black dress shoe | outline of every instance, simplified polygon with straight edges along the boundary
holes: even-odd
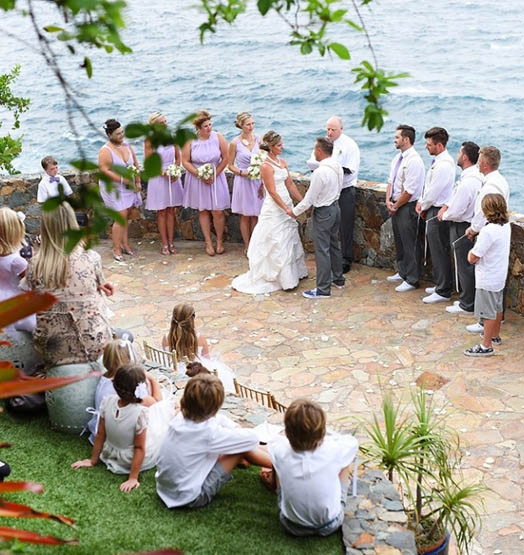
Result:
[[[344,274],[348,273],[351,269],[351,264],[343,264],[342,270],[343,274]]]
[[[0,460],[0,482],[4,480],[4,478],[8,476],[11,472],[11,470],[8,464],[3,461]]]

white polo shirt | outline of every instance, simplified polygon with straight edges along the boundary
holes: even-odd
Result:
[[[509,223],[502,225],[492,223],[488,223],[481,229],[476,242],[472,250],[473,254],[480,258],[475,267],[475,284],[476,288],[494,292],[503,290],[505,286],[508,271],[511,235],[511,224]]]

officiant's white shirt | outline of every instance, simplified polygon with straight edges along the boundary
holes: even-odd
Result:
[[[313,172],[309,187],[302,201],[293,208],[293,213],[297,216],[309,209],[311,206],[316,207],[329,206],[339,198],[343,183],[344,174],[341,165],[332,156],[321,161],[317,169]]]

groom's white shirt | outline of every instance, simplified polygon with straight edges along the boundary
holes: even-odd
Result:
[[[321,161],[318,168],[313,171],[309,187],[302,201],[293,208],[293,213],[297,216],[309,209],[312,206],[316,207],[329,206],[339,198],[343,183],[344,174],[341,165],[332,156]]]

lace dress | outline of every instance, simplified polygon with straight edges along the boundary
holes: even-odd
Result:
[[[266,193],[257,224],[254,229],[248,248],[249,271],[235,278],[232,283],[232,287],[241,293],[256,294],[268,293],[282,289],[286,290],[295,288],[298,284],[299,280],[307,276],[304,252],[298,230],[298,224],[295,219],[287,215],[281,207],[276,204],[270,195]],[[293,204],[285,183],[288,176],[287,168],[276,165],[267,160],[274,169],[274,180],[276,191],[282,200],[287,205],[292,208]]]

